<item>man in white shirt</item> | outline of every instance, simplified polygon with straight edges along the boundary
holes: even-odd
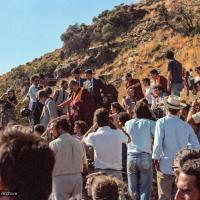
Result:
[[[45,90],[41,90],[39,91],[38,92],[38,99],[43,105],[44,103],[44,105],[40,119],[40,124],[41,124],[46,128],[48,124],[51,120],[56,118],[57,116],[58,118],[58,115],[56,107],[54,100],[53,100],[50,98]]]
[[[34,74],[31,78],[31,83],[32,83],[30,87],[28,92],[29,102],[29,109],[31,112],[30,116],[29,117],[29,125],[32,126],[34,125],[34,121],[33,116],[34,118],[34,112],[36,108],[37,98],[38,87],[39,81],[39,76],[35,75]]]
[[[148,103],[151,107],[152,103],[152,90],[153,90],[151,86],[150,87],[150,83],[151,83],[149,78],[145,78],[142,80],[143,84],[143,85],[145,89],[145,94],[144,92],[145,98],[148,102]]]
[[[53,200],[66,200],[70,199],[75,200],[81,200],[82,194],[82,177],[81,173],[83,172],[83,167],[87,165],[87,162],[85,154],[83,145],[76,139],[70,135],[69,130],[69,124],[66,118],[63,116],[55,120],[55,122],[51,124],[50,130],[55,139],[49,145],[53,151],[55,156],[55,164],[53,172],[53,195],[52,193]]]
[[[83,140],[87,146],[92,146],[94,150],[95,170],[104,172],[108,174],[116,177],[122,180],[122,143],[129,143],[131,139],[129,135],[124,131],[117,129],[111,129],[109,126],[109,112],[105,109],[101,108],[96,111],[95,114],[96,125],[93,125],[93,126],[87,133],[84,137]],[[97,131],[94,130],[98,127]]]

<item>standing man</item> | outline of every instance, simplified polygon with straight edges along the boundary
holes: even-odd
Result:
[[[87,80],[86,79],[81,78],[81,72],[80,68],[76,68],[74,69],[73,69],[71,73],[75,81],[78,83],[79,87],[83,87],[83,83]]]
[[[53,119],[57,117],[58,117],[58,115],[56,107],[54,100],[50,98],[45,90],[39,90],[37,96],[38,94],[38,100],[44,105],[40,119],[40,124],[41,124],[46,128],[49,122]]]
[[[83,140],[87,146],[92,146],[94,150],[95,160],[95,170],[105,172],[106,174],[114,176],[122,180],[122,144],[125,143],[129,143],[131,140],[129,135],[124,131],[117,129],[111,129],[109,125],[109,112],[105,109],[101,108],[97,110],[96,109],[95,116],[96,124],[87,132],[83,139]],[[119,128],[118,123],[116,123],[117,128]],[[98,128],[97,130],[95,129]]]
[[[92,70],[89,69],[85,71],[86,79],[87,79],[84,83],[84,88],[88,90],[91,95],[92,97],[93,95],[95,105],[95,109],[102,107],[103,103],[102,99],[101,92],[104,88],[104,84],[103,83],[100,79],[96,79],[93,77]]]
[[[55,92],[53,96],[53,100],[54,100],[56,105],[58,105],[62,103],[68,99],[69,97],[69,93],[67,92],[68,86],[68,82],[64,80],[61,83],[60,88],[57,90]],[[67,114],[68,110],[68,108],[64,108],[61,112],[61,110],[58,110],[58,113],[60,117],[63,114]]]
[[[69,123],[66,118],[60,117],[52,124],[50,128],[53,135],[55,139],[49,145],[53,151],[55,155],[55,164],[53,172],[53,200],[69,200],[67,199],[81,200],[82,194],[82,175],[84,164],[87,164],[86,158],[82,144],[76,139],[69,134]]]
[[[134,88],[135,94],[134,92],[134,97],[136,101],[138,101],[143,98],[144,98],[144,95],[142,91],[142,87],[139,79],[133,79],[132,75],[129,73],[127,73],[125,77],[125,84],[126,90],[132,88]]]
[[[37,96],[36,96],[38,91],[39,77],[40,76],[34,75],[31,78],[31,85],[28,92],[29,102],[29,109],[31,112],[29,118],[29,125],[32,127],[34,124],[34,120],[35,112],[37,104]]]
[[[174,58],[174,53],[172,51],[168,51],[166,54],[166,58],[168,59],[168,91],[171,91],[172,94],[178,96],[180,96],[180,93],[183,88],[183,71],[182,64]]]
[[[191,126],[180,119],[178,115],[180,110],[187,106],[181,102],[179,97],[172,95],[165,99],[164,104],[168,111],[168,115],[160,119],[156,123],[155,136],[153,149],[153,153],[152,158],[153,156],[155,166],[157,170],[157,176],[158,190],[159,200],[170,200],[172,196],[173,190],[173,186],[175,181],[175,177],[172,170],[173,161],[175,156],[178,151],[185,147],[190,146],[193,148],[200,148],[198,140]]]

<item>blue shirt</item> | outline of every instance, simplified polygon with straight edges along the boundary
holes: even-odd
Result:
[[[168,71],[170,71],[172,75],[172,83],[178,84],[176,83],[181,83],[183,82],[182,77],[182,64],[176,60],[170,60],[168,64]]]
[[[127,123],[126,121],[125,128],[126,132],[130,135],[131,139],[131,141],[128,145],[127,143],[127,149],[128,153],[140,153],[142,152],[151,153],[151,148],[152,140],[155,130],[155,122],[151,120],[145,119],[136,119],[138,118],[130,120]]]
[[[172,167],[175,155],[177,154],[177,152],[184,148],[188,146],[199,149],[200,147],[198,140],[191,126],[187,123],[183,121],[177,116],[171,115],[167,115],[156,122],[155,136],[154,141],[153,153],[152,158],[156,160],[159,160],[160,166],[160,171],[164,173],[165,174],[169,174],[169,175],[173,174]]]

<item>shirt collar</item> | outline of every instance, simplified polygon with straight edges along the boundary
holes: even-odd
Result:
[[[106,131],[111,129],[110,126],[102,126],[104,127],[99,127],[97,130],[97,132],[102,131]]]
[[[45,102],[45,105],[52,99],[48,98],[47,98]]]
[[[167,116],[174,118],[179,118],[179,116],[168,113]]]
[[[58,138],[63,138],[71,136],[70,134],[66,132],[66,133],[61,134]]]

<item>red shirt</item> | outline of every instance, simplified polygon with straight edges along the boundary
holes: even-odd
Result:
[[[125,85],[126,89],[127,89],[131,86],[139,83],[140,85],[136,87],[134,87],[135,91],[134,97],[136,100],[137,101],[138,101],[143,98],[144,98],[144,95],[142,89],[141,84],[139,79],[131,79],[131,80],[126,82]]]

